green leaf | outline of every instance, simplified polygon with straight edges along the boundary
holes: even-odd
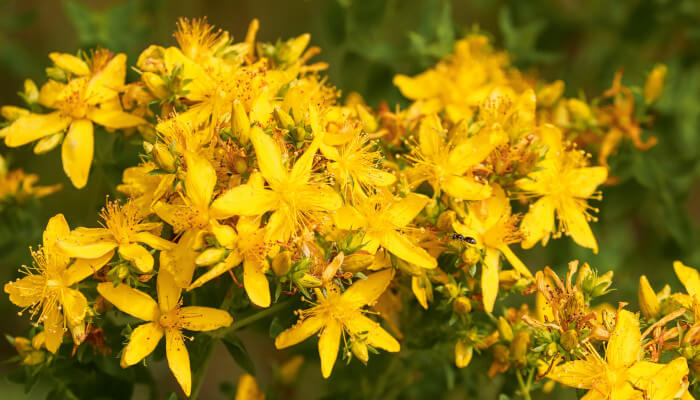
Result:
[[[233,333],[230,333],[223,338],[224,344],[229,353],[237,364],[244,370],[252,375],[256,375],[256,370],[254,364],[241,340]]]

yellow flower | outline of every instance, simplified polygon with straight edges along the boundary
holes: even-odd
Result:
[[[172,204],[161,201],[154,205],[154,210],[158,216],[172,226],[176,233],[187,232],[182,237],[178,245],[182,250],[191,254],[194,249],[189,247],[193,243],[185,244],[183,238],[187,237],[189,242],[204,232],[211,232],[223,247],[232,247],[236,239],[236,233],[231,226],[220,224],[217,220],[227,218],[214,211],[218,199],[211,203],[217,181],[216,173],[210,162],[201,155],[186,151],[184,155],[187,168],[184,183],[185,194],[180,196],[182,201]],[[174,275],[179,285],[184,288],[190,285],[195,267],[194,263],[179,259],[172,263],[163,266]]]
[[[39,176],[35,174],[27,174],[21,169],[16,169],[8,171],[6,162],[4,158],[0,155],[0,201],[11,199],[21,204],[32,198],[40,198],[49,195],[58,191],[62,188],[61,184],[46,186],[33,186],[38,181]]]
[[[54,354],[61,344],[67,325],[74,334],[74,340],[77,345],[84,339],[82,326],[88,309],[87,300],[81,292],[70,287],[102,268],[112,257],[113,251],[93,259],[78,259],[71,263],[70,257],[60,251],[57,242],[69,235],[70,229],[63,215],[59,214],[50,219],[43,235],[43,247],[32,253],[34,260],[34,266],[23,266],[22,272],[27,276],[4,285],[4,291],[9,294],[10,301],[20,307],[31,310],[31,315],[44,325],[46,348]]]
[[[597,254],[598,246],[588,223],[593,218],[587,211],[590,207],[586,200],[594,197],[597,187],[607,179],[607,167],[586,167],[583,152],[565,149],[560,129],[546,124],[541,131],[541,138],[548,149],[544,160],[538,164],[538,168],[527,177],[517,181],[518,186],[528,195],[541,197],[530,207],[521,224],[521,229],[526,236],[521,245],[527,250],[541,240],[545,246],[550,236],[555,230],[555,211],[560,224],[558,230],[570,235],[577,244],[591,249]]]
[[[148,273],[152,271],[154,264],[154,259],[150,252],[139,243],[143,243],[157,250],[170,250],[176,245],[152,232],[160,232],[163,223],[157,222],[143,222],[143,218],[136,204],[129,201],[122,205],[117,201],[108,202],[99,215],[104,222],[102,228],[78,228],[71,232],[70,236],[58,242],[60,249],[72,257],[97,258],[117,249],[120,256],[129,261],[142,273]]]
[[[238,386],[236,392],[235,400],[265,400],[265,395],[260,389],[254,377],[249,374],[244,373],[240,375],[238,382]]]
[[[181,290],[170,273],[161,269],[158,274],[157,283],[158,303],[146,294],[123,284],[116,286],[109,282],[100,283],[97,288],[98,292],[118,309],[130,315],[147,322],[135,328],[131,333],[128,345],[122,351],[121,366],[125,368],[136,364],[153,352],[164,335],[166,339],[166,353],[169,367],[187,397],[191,393],[191,374],[189,357],[181,330],[200,331],[209,331],[228,326],[234,321],[227,311],[213,308],[196,306],[181,307],[180,296]]]
[[[122,183],[116,186],[117,191],[129,197],[130,201],[134,203],[144,217],[149,216],[153,214],[152,207],[156,202],[172,188],[175,175],[171,174],[152,174],[151,172],[158,168],[153,162],[144,162],[137,166],[126,168],[123,172]]]
[[[509,201],[501,187],[494,184],[492,197],[481,201],[470,204],[468,214],[463,222],[453,222],[453,227],[456,232],[465,236],[472,237],[476,240],[476,247],[485,249],[485,254],[482,261],[481,283],[484,307],[487,312],[493,311],[499,285],[500,254],[504,255],[519,274],[529,278],[533,277],[531,273],[518,257],[513,253],[508,244],[521,240],[516,227],[517,218],[511,214]]]
[[[352,337],[364,337],[365,343],[375,347],[384,349],[390,352],[399,352],[400,346],[398,342],[376,322],[364,316],[362,307],[375,302],[388,286],[392,278],[393,272],[387,269],[370,275],[364,280],[359,280],[355,282],[342,294],[337,286],[330,286],[325,289],[325,293],[320,290],[316,289],[318,303],[311,308],[299,311],[300,319],[294,326],[282,332],[275,340],[275,345],[279,350],[301,342],[321,330],[318,346],[321,363],[322,374],[325,379],[330,376],[337,357],[341,339],[347,331]]]
[[[118,93],[124,85],[126,73],[126,57],[123,53],[113,56],[108,50],[96,50],[88,62],[67,54],[52,53],[51,57],[55,64],[71,74],[71,78],[66,84],[51,80],[41,88],[39,101],[44,107],[57,110],[48,114],[37,114],[33,113],[17,118],[4,132],[6,146],[17,147],[42,138],[50,140],[49,136],[68,130],[62,146],[62,157],[64,170],[76,188],[81,188],[86,185],[93,156],[93,122],[110,129],[121,129],[137,126],[145,123],[144,119],[122,111]]]
[[[374,255],[380,246],[401,259],[424,268],[431,269],[437,267],[437,261],[424,249],[411,242],[404,232],[411,229],[408,225],[421,211],[430,199],[425,196],[410,192],[404,199],[397,199],[392,195],[378,194],[369,198],[362,198],[355,206],[345,205],[336,212],[334,216],[335,223],[338,228],[346,230],[364,229],[363,249]]]
[[[640,360],[642,350],[641,335],[638,318],[630,311],[620,310],[617,316],[617,323],[608,343],[605,359],[601,358],[590,345],[586,359],[567,362],[553,367],[547,377],[568,386],[590,390],[583,398],[588,400],[599,399],[617,399],[658,400],[675,398],[683,394],[688,386],[687,376],[688,368],[685,358],[679,357],[667,364],[662,364]]]
[[[198,278],[189,286],[188,291],[197,288],[243,262],[243,285],[251,301],[259,307],[269,307],[271,300],[268,281],[265,275],[270,266],[267,260],[267,255],[271,247],[271,243],[265,240],[266,230],[260,228],[261,216],[255,217],[240,217],[237,223],[236,228],[238,235],[235,245],[231,252],[223,261],[219,262]]]
[[[483,129],[477,134],[468,138],[456,137],[446,143],[444,138],[445,132],[437,114],[430,114],[421,121],[418,132],[419,140],[419,145],[408,159],[413,162],[414,166],[406,172],[412,187],[416,187],[425,180],[433,187],[436,197],[440,190],[457,199],[468,200],[480,200],[488,198],[491,194],[491,189],[488,183],[480,182],[470,173],[465,176],[472,168],[484,160],[495,147],[507,141],[507,137],[502,129]]]
[[[261,215],[268,211],[274,211],[266,227],[267,231],[266,240],[286,241],[314,219],[314,214],[337,210],[342,204],[342,199],[331,187],[320,180],[312,170],[314,156],[319,147],[322,136],[318,123],[317,114],[312,112],[312,125],[316,136],[311,144],[288,171],[283,164],[282,154],[276,142],[257,125],[250,130],[250,139],[254,146],[260,171],[268,185],[267,189],[248,184],[237,186],[220,195],[212,204],[212,210],[217,217],[226,218],[234,215],[249,216]]]
[[[663,64],[655,65],[653,69],[649,75],[645,84],[644,91],[644,97],[647,104],[655,102],[660,96],[663,89],[665,77],[667,73],[667,66]]]

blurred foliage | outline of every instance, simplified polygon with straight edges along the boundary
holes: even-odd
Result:
[[[568,241],[556,241],[533,252],[526,262],[534,266],[550,265],[561,271],[568,260],[578,258],[604,271],[612,268],[617,276],[618,292],[608,296],[610,302],[620,297],[635,298],[637,276],[645,272],[651,281],[677,283],[668,277],[672,261],[679,258],[689,265],[700,266],[700,4],[695,0],[568,1],[564,0],[499,1],[395,0],[324,0],[294,1],[283,4],[266,0],[229,2],[211,1],[200,3],[158,0],[31,2],[0,0],[0,69],[4,83],[0,96],[4,104],[19,104],[17,93],[24,77],[40,78],[50,50],[72,51],[99,46],[127,53],[132,61],[148,41],[169,43],[167,36],[177,16],[208,16],[212,22],[235,32],[244,33],[249,20],[256,16],[262,21],[261,36],[271,40],[284,33],[292,35],[310,31],[313,43],[324,50],[317,59],[330,63],[329,80],[346,94],[356,90],[374,107],[385,101],[391,107],[408,104],[391,82],[396,73],[417,74],[451,51],[455,40],[474,30],[489,32],[497,45],[511,53],[514,64],[549,80],[562,79],[569,83],[565,94],[591,97],[608,88],[617,69],[623,67],[625,83],[641,83],[657,61],[669,65],[667,83],[651,128],[644,134],[658,137],[659,143],[647,152],[632,151],[631,145],[623,146],[611,160],[611,175],[619,177],[619,184],[603,189],[605,198],[593,230],[601,243],[601,252],[596,256]],[[40,158],[30,157],[27,149],[13,152],[14,166],[40,175],[42,184],[64,183],[63,191],[22,207],[5,207],[0,214],[0,281],[12,279],[14,267],[29,260],[26,248],[39,242],[41,229],[50,215],[63,211],[73,224],[91,224],[105,196],[111,193],[124,167],[135,164],[139,153],[138,140],[97,134],[96,154],[89,186],[81,191],[73,189],[61,172],[56,170],[58,150]],[[476,365],[461,371],[433,357],[451,350],[431,348],[434,338],[412,337],[409,325],[405,349],[399,357],[379,356],[365,370],[352,363],[347,374],[336,374],[325,386],[325,397],[351,393],[357,398],[495,398],[508,399],[516,385],[499,379],[487,380]],[[48,379],[46,385],[65,382],[49,390],[54,398],[98,398],[87,393],[109,393],[112,398],[129,398],[132,386],[125,384],[133,373],[148,381],[143,368],[122,370],[114,357],[87,361],[81,374],[63,377],[58,363],[52,371],[31,372]],[[260,351],[246,350],[245,343],[234,337],[226,345],[239,362],[270,366]],[[6,297],[0,295],[0,313],[7,331],[20,332]],[[423,335],[441,336],[441,326],[423,331]],[[415,326],[428,324],[420,314],[411,316]],[[12,347],[2,345],[3,360],[14,354]],[[315,350],[309,342],[304,347],[310,360]],[[259,323],[266,330],[270,321]],[[319,397],[319,387],[310,392]],[[89,392],[73,392],[78,387]]]

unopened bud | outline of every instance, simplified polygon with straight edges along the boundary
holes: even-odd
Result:
[[[129,268],[125,265],[123,264],[119,266],[118,265],[117,276],[118,277],[120,281],[121,280],[125,279],[129,274]]]
[[[75,56],[65,53],[61,53],[53,52],[49,54],[49,58],[51,59],[55,66],[61,69],[74,75],[80,75],[78,76],[88,75],[90,71],[89,67],[85,61]]]
[[[63,82],[67,81],[67,76],[64,70],[54,67],[48,67],[44,69],[47,76],[48,77],[56,81]]]
[[[438,203],[435,199],[430,199],[424,208],[424,209],[426,213],[429,218],[437,218],[440,211],[440,207]]]
[[[566,331],[561,335],[561,340],[560,340],[562,347],[568,351],[570,351],[578,347],[579,342],[578,339],[578,334],[574,329],[570,329]]]
[[[288,40],[283,47],[280,52],[280,60],[285,63],[292,63],[297,61],[301,56],[308,45],[310,41],[310,35],[307,33],[294,38]]]
[[[289,271],[291,267],[291,253],[288,251],[284,251],[279,253],[273,258],[272,263],[272,268],[276,276],[282,276],[286,275]]]
[[[155,128],[149,124],[144,124],[137,126],[137,130],[145,142],[151,143],[155,143],[157,139],[157,136]]]
[[[164,55],[164,49],[160,46],[155,45],[151,45],[140,54],[137,61],[136,65],[138,69],[142,71],[153,72],[163,72],[165,68]]]
[[[459,290],[458,286],[453,283],[449,282],[443,285],[444,289],[446,290],[450,297],[457,297],[459,294]]]
[[[357,114],[363,125],[363,128],[366,133],[372,133],[376,132],[379,126],[376,118],[368,111],[364,105],[359,104],[355,106]]]
[[[141,79],[149,90],[156,98],[161,99],[168,97],[170,93],[164,80],[161,76],[155,73],[151,72],[145,72],[141,75]]]
[[[176,160],[169,148],[164,144],[160,142],[154,144],[152,149],[152,153],[154,160],[162,170],[172,173],[176,170]]]
[[[234,160],[234,167],[237,173],[242,175],[243,174],[247,171],[248,167],[248,163],[247,163],[246,159],[245,159],[241,157],[236,157]]]
[[[564,81],[558,80],[549,84],[545,85],[537,91],[537,105],[545,107],[551,107],[561,96],[564,90]]]
[[[30,79],[26,79],[24,82],[24,93],[21,95],[28,104],[33,104],[39,102],[39,91],[37,86],[34,81]]]
[[[353,273],[362,271],[366,269],[373,264],[375,259],[374,255],[364,252],[356,252],[345,257],[344,261],[342,265],[342,270],[345,272],[349,272]]]
[[[467,297],[463,296],[458,296],[453,303],[453,311],[460,315],[464,315],[469,313],[472,309],[471,301]]]
[[[497,344],[493,346],[493,356],[495,361],[501,364],[506,364],[510,355],[510,351],[509,348],[504,345],[500,344]]]
[[[646,276],[642,275],[639,282],[638,297],[640,307],[641,311],[645,318],[651,319],[652,318],[656,318],[660,312],[660,303]]]
[[[7,120],[11,122],[21,117],[30,114],[29,110],[22,108],[14,106],[2,106],[0,109],[0,115]]]
[[[498,320],[497,325],[498,330],[501,338],[502,339],[509,342],[513,340],[513,332],[509,322],[505,318],[501,316]]]
[[[226,256],[227,250],[223,248],[217,248],[213,247],[205,250],[196,258],[195,263],[198,266],[210,266],[215,264],[223,260]]]
[[[523,367],[526,363],[526,357],[528,349],[530,342],[530,335],[526,329],[521,329],[515,336],[515,337],[511,343],[511,347],[510,348],[512,357],[518,367]]]
[[[21,337],[15,337],[13,341],[13,344],[17,352],[21,355],[23,355],[28,352],[32,350],[32,347],[29,340],[27,338]]]
[[[33,152],[36,154],[43,154],[48,152],[52,150],[61,143],[65,134],[61,132],[62,133],[57,133],[43,138],[39,140],[35,146],[34,145]]]
[[[293,118],[288,113],[283,110],[278,106],[275,106],[274,111],[274,116],[276,121],[281,129],[286,129],[290,130],[294,129],[295,123]]]
[[[369,358],[368,349],[366,343],[362,341],[356,340],[351,344],[351,350],[354,356],[363,363],[367,363]]]
[[[322,281],[327,282],[331,281],[335,276],[337,272],[342,264],[344,260],[344,253],[340,252],[334,258],[322,271]]]
[[[472,358],[473,354],[473,346],[468,345],[466,342],[459,338],[455,345],[455,363],[458,368],[463,368],[468,366]]]
[[[74,344],[78,345],[85,341],[87,337],[87,332],[85,323],[81,321],[81,323],[71,326],[70,325],[70,329]]]
[[[456,214],[453,210],[448,210],[441,213],[437,220],[437,227],[440,231],[447,232],[451,232],[453,223],[457,220]]]
[[[247,144],[250,136],[251,123],[243,104],[237,99],[233,101],[231,120],[231,126],[232,134],[243,144]]]
[[[650,104],[656,101],[660,96],[662,92],[664,83],[665,77],[667,73],[667,68],[664,64],[660,64],[655,66],[649,75],[645,84],[644,91],[644,97],[647,104]]]
[[[587,120],[591,119],[592,115],[591,111],[588,105],[584,102],[578,99],[572,98],[568,100],[567,105],[570,112],[575,118],[583,120]]]
[[[301,276],[300,276],[296,278],[296,282],[300,285],[307,288],[312,288],[319,287],[322,285],[322,281],[318,278],[314,276],[307,273],[302,273]]]
[[[466,265],[470,266],[475,264],[481,260],[481,253],[479,249],[474,246],[467,246],[461,255],[462,259]]]

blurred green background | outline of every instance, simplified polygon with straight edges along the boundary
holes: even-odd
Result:
[[[596,256],[564,239],[526,253],[519,251],[533,270],[549,264],[562,272],[570,259],[580,259],[603,271],[614,270],[616,291],[606,297],[611,303],[624,298],[635,305],[638,277],[645,273],[658,291],[664,283],[679,287],[670,264],[677,259],[700,268],[700,3],[696,0],[604,0],[458,1],[436,0],[270,0],[204,1],[126,0],[26,1],[0,0],[0,104],[22,104],[17,94],[27,76],[42,84],[49,51],[73,52],[99,45],[128,54],[131,63],[149,43],[171,44],[176,18],[208,16],[210,22],[242,38],[252,17],[261,19],[260,40],[271,41],[310,32],[313,43],[324,50],[315,60],[329,62],[328,79],[345,94],[357,90],[373,107],[385,99],[390,105],[407,103],[391,83],[396,73],[413,74],[424,70],[450,51],[455,40],[474,30],[489,33],[497,47],[509,50],[516,65],[547,80],[563,79],[567,84],[566,94],[595,96],[608,87],[617,68],[625,68],[624,83],[641,86],[655,62],[668,64],[667,86],[659,102],[653,127],[645,133],[659,137],[659,145],[641,154],[626,142],[611,161],[612,172],[622,183],[605,189],[598,222],[593,227],[602,249]],[[60,168],[60,150],[34,157],[30,147],[0,151],[15,166],[40,175],[42,184],[64,183],[63,191],[22,207],[5,206],[0,212],[0,282],[15,278],[17,266],[29,262],[28,246],[39,243],[41,231],[49,217],[62,211],[72,226],[95,226],[97,211],[120,179],[122,169],[137,162],[138,139],[98,133],[95,159],[88,186],[80,191],[73,189]],[[512,394],[512,384],[501,379],[487,380],[478,364],[459,372],[450,367],[447,355],[436,357],[430,348],[411,350],[411,358],[373,357],[367,370],[351,364],[352,373],[332,379],[329,387],[319,379],[313,345],[306,344],[305,353],[311,361],[302,369],[300,391],[279,393],[276,398],[332,396],[342,398],[351,393],[362,398],[498,398],[499,391]],[[247,329],[241,336],[255,365],[263,388],[271,381],[272,371],[282,356],[273,350],[266,332],[269,321],[258,329]],[[207,379],[203,399],[232,398],[227,392],[241,371],[224,351],[218,352]],[[4,294],[0,298],[0,316],[4,334],[22,335],[28,325]],[[39,387],[25,396],[21,387],[4,380],[0,384],[2,399],[43,398],[50,388]],[[155,363],[154,378],[174,387],[163,361]],[[0,360],[14,355],[13,348],[1,341]],[[543,397],[575,398],[573,390]],[[137,390],[136,398],[145,398],[146,392]],[[411,368],[395,367],[400,361]],[[12,365],[2,364],[5,373]]]

